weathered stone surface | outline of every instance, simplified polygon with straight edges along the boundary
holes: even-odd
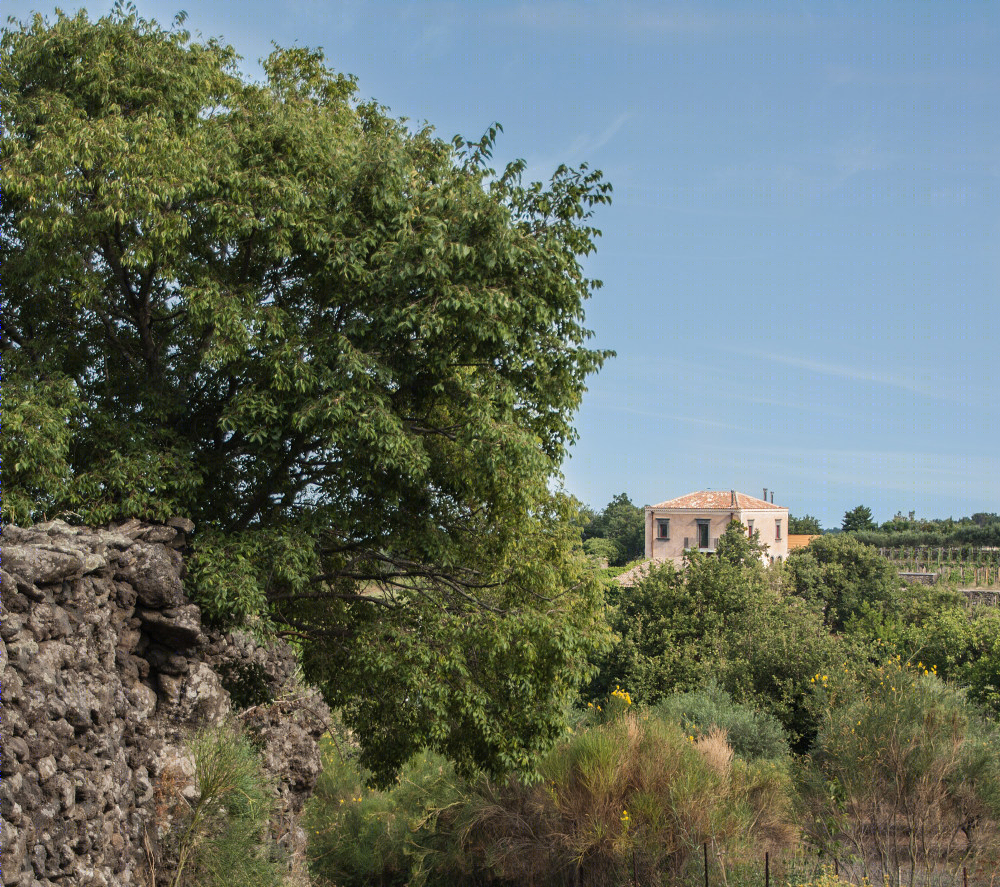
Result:
[[[138,544],[129,549],[127,562],[122,571],[122,577],[134,587],[138,602],[143,607],[154,610],[181,606],[185,602],[182,585],[176,566],[167,549],[157,545]]]
[[[109,887],[149,883],[151,847],[158,883],[170,883],[173,819],[196,795],[187,741],[195,731],[234,719],[244,722],[263,747],[262,757],[279,795],[273,834],[292,859],[303,859],[305,837],[297,816],[319,772],[318,739],[326,728],[328,713],[318,696],[297,684],[295,655],[283,644],[265,648],[245,635],[205,631],[197,608],[183,596],[181,547],[194,526],[181,518],[166,527],[129,522],[109,530],[92,530],[56,521],[30,528],[3,528],[2,613],[0,617],[0,675],[3,681],[2,754],[0,758],[3,865],[3,884],[39,887],[100,884]],[[245,711],[234,711],[224,679],[232,662],[251,662],[263,675],[266,698]]]
[[[153,543],[172,543],[178,531],[170,526],[152,526],[144,530],[141,534],[139,538],[146,542]]]
[[[177,647],[187,647],[197,642],[201,633],[200,611],[196,605],[189,604],[161,610],[135,609],[136,616],[141,620],[143,629],[147,634],[164,644]]]
[[[175,515],[166,521],[167,526],[177,529],[189,535],[195,531],[195,524],[189,519]]]
[[[151,667],[160,673],[178,676],[187,674],[190,669],[190,660],[183,656],[157,644],[151,644],[144,653],[144,657]]]
[[[87,562],[82,552],[20,545],[3,545],[4,564],[10,572],[31,576],[36,584],[49,584],[66,578],[82,576],[86,571]],[[92,555],[91,563],[94,570],[102,564]]]

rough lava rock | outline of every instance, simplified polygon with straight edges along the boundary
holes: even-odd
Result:
[[[298,683],[295,654],[281,643],[265,647],[243,633],[223,634],[203,627],[199,609],[184,596],[182,551],[194,525],[180,517],[158,526],[132,521],[105,529],[78,528],[57,520],[27,528],[3,526],[0,580],[0,675],[3,704],[0,767],[2,883],[14,887],[149,885],[155,868],[157,883],[169,883],[174,809],[194,795],[192,759],[185,743],[198,730],[235,719],[254,737],[277,795],[272,835],[286,852],[292,882],[304,882],[305,835],[298,818],[320,772],[319,738],[329,726],[329,712],[318,693]],[[268,687],[265,700],[236,711],[225,685],[235,663],[251,663]]]

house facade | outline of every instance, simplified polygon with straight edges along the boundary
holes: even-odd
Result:
[[[786,559],[788,551],[788,508],[731,490],[695,492],[645,508],[645,558],[657,561],[672,560],[677,567],[681,565],[685,551],[696,550],[708,554],[714,554],[719,538],[733,520],[740,521],[751,535],[755,530],[767,550],[765,556],[768,562]]]

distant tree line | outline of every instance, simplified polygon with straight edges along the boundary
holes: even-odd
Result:
[[[872,519],[871,511],[865,506],[858,506],[845,514],[842,527],[845,532],[852,532],[860,542],[882,548],[924,547],[1000,547],[1000,515],[995,513],[977,512],[970,517],[938,519],[915,519],[912,513],[906,518],[900,513],[880,525]]]

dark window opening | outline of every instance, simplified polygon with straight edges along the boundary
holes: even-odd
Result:
[[[707,520],[698,520],[698,547],[705,549],[709,548],[709,536],[710,522]]]

